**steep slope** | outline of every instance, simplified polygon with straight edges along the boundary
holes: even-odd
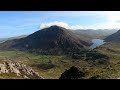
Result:
[[[66,29],[62,27],[56,26],[51,26],[51,27],[40,30],[24,38],[20,39],[16,39],[7,41],[1,44],[0,43],[0,48],[3,49],[8,49],[15,48],[25,50],[31,50],[37,52],[39,52],[45,54],[64,54],[74,52],[79,52],[83,50],[85,50],[88,48],[86,47],[92,44],[90,43],[89,43],[83,40],[76,34],[71,30]]]
[[[120,42],[120,30],[115,33],[105,38],[105,41],[108,42]]]

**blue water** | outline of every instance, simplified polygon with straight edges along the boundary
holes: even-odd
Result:
[[[100,39],[93,39],[92,42],[93,44],[89,47],[93,49],[100,46],[101,45],[103,45],[105,43],[104,40]]]

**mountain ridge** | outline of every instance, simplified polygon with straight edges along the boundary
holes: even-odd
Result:
[[[77,29],[79,30],[74,30],[75,33],[80,34],[78,33],[85,35],[87,36],[85,37],[88,37],[90,39],[103,39],[112,34],[118,31],[117,29],[109,29],[111,30],[107,29],[99,29],[95,30],[91,29],[84,29],[86,30],[82,29]]]

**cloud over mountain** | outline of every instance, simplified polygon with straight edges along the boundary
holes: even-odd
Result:
[[[72,30],[77,29],[83,29],[83,27],[79,25],[72,26],[64,22],[60,21],[56,21],[52,22],[46,23],[41,23],[40,27],[41,29],[49,27],[55,25],[63,27],[67,29],[74,29]]]

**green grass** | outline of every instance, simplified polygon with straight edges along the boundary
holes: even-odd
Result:
[[[110,64],[99,69],[99,73],[98,71],[97,74],[101,75],[102,78],[107,78],[114,79],[120,77],[120,43],[109,43],[105,44],[99,48],[95,50],[97,51],[108,56],[109,58]]]
[[[83,60],[75,60],[65,56],[60,56],[46,55],[42,55],[32,54],[28,52],[16,51],[18,50],[12,51],[0,51],[0,62],[4,61],[5,60],[11,60],[16,62],[23,63],[27,65],[32,67],[35,71],[37,71],[40,75],[41,76],[46,79],[58,79],[63,72],[67,69],[68,69],[72,66],[74,66],[78,67],[78,68],[86,73],[84,78],[82,79],[89,79],[90,77],[99,76],[98,78],[103,79],[116,78],[120,77],[120,59],[119,48],[120,48],[118,44],[107,44],[109,45],[105,45],[100,48],[96,49],[97,52],[107,55],[110,59],[110,64],[108,65],[99,65],[93,66],[91,65],[87,62]],[[6,77],[4,78],[8,78],[11,76],[6,75],[1,75],[0,78],[2,78],[2,76]],[[112,49],[116,52],[112,52],[106,49],[108,46],[111,50]],[[10,78],[18,78],[13,75],[14,76]]]
[[[27,64],[29,66],[31,66],[34,70],[39,72],[40,76],[44,77],[42,78],[51,79],[58,79],[60,77],[61,73],[62,73],[67,69],[68,69],[72,66],[76,66],[80,68],[84,67],[89,66],[85,61],[77,61],[69,58],[65,56],[61,56],[45,55],[40,55],[32,54],[28,52],[16,51],[0,51],[0,62],[4,61],[5,60],[13,60],[11,61]]]
[[[6,74],[7,73],[4,73],[0,74],[0,79],[24,79],[22,77],[15,75],[17,74],[12,73]]]

